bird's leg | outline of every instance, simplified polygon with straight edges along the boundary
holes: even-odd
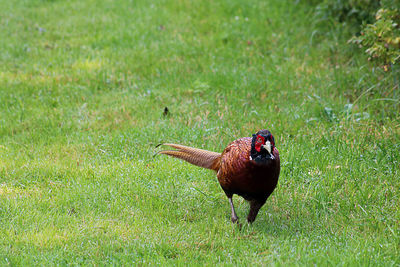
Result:
[[[233,223],[236,223],[238,220],[238,218],[235,211],[233,202],[232,197],[231,195],[230,197],[228,197],[231,209],[231,219]]]
[[[251,200],[250,203],[250,210],[247,219],[248,223],[253,223],[261,207],[264,205],[265,201],[255,200]]]

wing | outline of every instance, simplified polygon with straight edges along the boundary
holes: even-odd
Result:
[[[250,159],[251,139],[250,137],[245,137],[236,140],[227,146],[222,153],[221,158],[220,168],[217,175],[219,181],[223,189],[227,189],[228,190],[231,186],[233,181],[238,179],[241,177],[246,176],[248,172],[251,167]]]

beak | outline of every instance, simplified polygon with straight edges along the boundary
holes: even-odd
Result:
[[[271,141],[267,141],[263,146],[268,152],[270,155],[272,152],[272,146],[270,142]]]
[[[271,141],[267,141],[263,146],[268,152],[271,159],[274,160],[275,158],[273,154],[272,153],[272,146],[270,142]]]

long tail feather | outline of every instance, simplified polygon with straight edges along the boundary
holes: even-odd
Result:
[[[158,154],[163,154],[167,155],[184,160],[194,165],[218,171],[219,167],[220,159],[221,155],[220,153],[189,147],[177,144],[172,144],[166,143],[161,145],[169,146],[178,150],[164,150],[157,153]]]

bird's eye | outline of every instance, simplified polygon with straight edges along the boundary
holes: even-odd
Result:
[[[259,137],[257,141],[260,143],[262,143],[264,141],[260,138]]]

